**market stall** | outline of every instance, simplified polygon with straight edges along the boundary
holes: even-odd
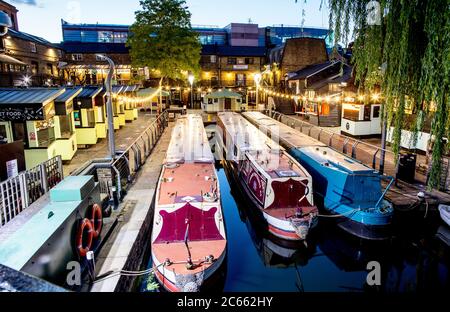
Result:
[[[132,86],[127,86],[124,92],[124,96],[127,98],[124,100],[125,104],[125,118],[126,122],[131,122],[137,119],[138,117],[138,112],[136,100],[137,98],[137,92],[140,86],[136,85],[130,85]]]
[[[0,89],[0,121],[8,124],[10,140],[15,141],[23,141],[25,150],[25,160],[27,169],[32,168],[45,161],[54,157],[65,153],[64,148],[61,144],[56,143],[57,138],[62,138],[61,132],[70,131],[70,126],[66,124],[64,125],[59,124],[60,120],[58,117],[55,121],[55,100],[64,93],[66,92],[66,88],[43,88],[15,89],[11,88],[9,89]]]
[[[55,99],[55,115],[54,119],[55,129],[55,134],[56,142],[55,140],[56,149],[61,152],[61,157],[63,161],[70,161],[75,156],[77,149],[77,135],[75,127],[74,109],[74,100],[79,93],[83,90],[80,86],[75,88],[66,88],[64,93]]]
[[[105,108],[101,101],[97,103],[95,99],[102,92],[102,87],[93,86],[91,87],[84,87],[82,91],[77,96],[75,100],[75,123],[77,135],[78,145],[87,146],[96,144],[99,138],[106,138]]]
[[[149,112],[157,111],[158,105],[160,98],[160,93],[159,89],[155,88],[145,88],[147,89],[138,90],[137,95],[140,100],[138,105],[141,111],[151,111]],[[162,90],[164,91],[161,91],[162,95],[162,100],[163,104],[166,103],[166,107],[168,102],[169,104],[170,99],[170,93],[167,91]]]
[[[125,103],[123,99],[122,100],[122,96],[127,87],[118,85],[117,86],[113,86],[112,90],[113,96],[113,102],[114,124],[114,129],[117,130],[126,125],[125,110]]]

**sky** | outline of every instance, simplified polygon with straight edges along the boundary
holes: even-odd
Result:
[[[20,30],[39,36],[56,43],[62,41],[61,19],[75,23],[97,23],[120,24],[132,24],[134,20],[134,12],[140,8],[139,0],[10,0],[5,0],[17,7],[19,11],[18,16]],[[328,11],[325,4],[320,10],[322,0],[299,0],[297,4],[294,0],[187,0],[187,4],[192,14],[192,25],[213,25],[221,27],[225,26],[232,22],[242,22],[246,23],[250,21],[261,26],[267,26],[276,24],[293,25],[300,25],[303,19],[302,13],[305,9],[305,19],[303,26],[328,27]]]

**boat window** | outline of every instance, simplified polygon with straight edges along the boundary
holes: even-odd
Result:
[[[234,147],[234,156],[237,157],[238,155],[238,150],[236,144]]]
[[[381,107],[379,106],[374,106],[373,109],[373,118],[380,118],[380,111]]]

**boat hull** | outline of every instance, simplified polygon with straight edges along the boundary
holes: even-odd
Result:
[[[153,263],[153,270],[156,278],[166,291],[171,292],[184,292],[184,290],[177,286],[175,279],[175,274],[171,271],[170,266],[168,267],[162,266],[160,262],[154,257],[152,257]],[[210,266],[203,271],[203,276],[202,278],[203,282],[200,288],[206,288],[210,285],[217,285],[216,281],[220,278],[220,272],[224,264],[226,256],[226,252],[222,252],[224,253]]]
[[[300,236],[296,232],[290,222],[290,221],[278,219],[273,217],[266,212],[257,201],[252,199],[253,196],[248,188],[247,184],[241,179],[239,175],[239,171],[235,162],[231,161],[225,161],[225,164],[231,172],[234,180],[239,184],[240,188],[247,199],[248,202],[250,202],[253,209],[257,209],[261,214],[264,219],[267,223],[267,229],[270,234],[279,239],[289,241],[301,241],[305,240],[308,233],[304,233],[304,235]],[[317,220],[313,221],[310,228],[313,228],[317,224]]]
[[[373,174],[374,184],[364,184],[367,178],[359,180],[357,175],[346,174],[330,167],[324,166],[305,154],[299,149],[294,148],[290,150],[291,155],[301,163],[310,173],[313,177],[315,191],[323,198],[324,207],[329,213],[341,216],[354,222],[373,227],[379,227],[388,226],[392,223],[393,211],[392,205],[385,200],[380,201],[380,208],[376,208],[377,197],[381,195],[379,179],[377,184],[376,182],[377,176]],[[361,194],[370,194],[368,193],[377,194],[372,199],[362,200],[355,200],[354,197]],[[338,185],[342,186],[340,189]]]

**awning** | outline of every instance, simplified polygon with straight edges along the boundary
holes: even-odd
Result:
[[[15,65],[19,65],[26,66],[27,64],[23,62],[5,54],[0,54],[0,62],[2,63]]]
[[[149,96],[153,94],[156,94],[155,97],[158,96],[159,96],[160,92],[155,88],[148,88],[140,90],[137,93],[137,95],[141,97],[145,97]],[[170,93],[166,91],[163,90],[162,92],[162,96],[167,97],[171,96],[170,95]]]

